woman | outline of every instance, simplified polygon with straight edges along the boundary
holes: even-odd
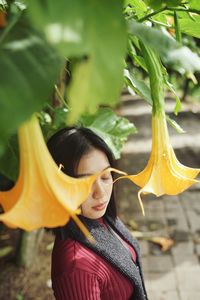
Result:
[[[86,226],[94,238],[96,242],[92,243],[86,238],[72,220],[66,226],[55,229],[56,238],[52,254],[52,285],[56,300],[105,300],[109,299],[116,300],[146,300],[147,298],[141,267],[139,245],[116,215],[116,210],[113,186],[113,178],[111,172],[104,172],[95,182],[92,187],[91,193],[81,206],[81,214],[80,218]],[[104,141],[90,130],[85,128],[67,128],[59,131],[49,140],[48,145],[49,150],[56,163],[63,166],[63,171],[70,176],[77,177],[87,176],[101,171],[114,166],[112,153]]]

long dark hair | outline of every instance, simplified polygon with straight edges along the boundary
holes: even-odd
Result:
[[[63,165],[62,171],[69,176],[76,177],[76,173],[81,158],[91,150],[95,148],[103,152],[107,157],[111,167],[114,167],[114,160],[112,152],[102,138],[97,135],[91,130],[87,128],[81,127],[79,128],[71,127],[69,128],[64,128],[60,130],[51,137],[47,143],[47,146],[54,160],[58,166],[61,164]],[[117,215],[116,208],[114,192],[114,187],[113,189],[110,200],[105,214],[115,220]]]

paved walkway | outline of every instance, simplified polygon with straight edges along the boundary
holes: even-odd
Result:
[[[142,216],[137,199],[137,194],[138,188],[128,181],[119,182],[118,188],[119,208],[121,213],[121,217],[128,221],[134,232],[139,237],[142,248],[144,273],[148,292],[150,300],[200,300],[200,184],[195,185],[187,191],[177,196],[165,196],[157,198],[153,195],[143,196],[143,202],[145,207],[146,217]],[[131,137],[125,146],[119,166],[121,169],[133,174],[143,169],[148,159],[150,148],[148,142],[151,138],[150,112],[145,107],[144,102],[132,101],[126,101],[120,112],[138,125],[139,135]],[[188,134],[182,137],[170,129],[170,135],[173,141],[173,145],[179,158],[186,165],[200,167],[200,139],[197,141],[197,136],[200,131],[200,114],[194,115],[184,107],[184,111],[180,116],[178,122],[185,126],[185,129],[190,129]],[[167,252],[162,252],[159,246],[147,240],[154,236],[159,236],[171,238],[175,243]],[[167,109],[170,113],[170,104]],[[188,143],[189,139],[193,143]]]

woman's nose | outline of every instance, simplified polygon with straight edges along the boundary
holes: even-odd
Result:
[[[101,182],[99,182],[101,181],[97,179],[95,183],[94,182],[93,191],[93,197],[96,199],[102,198],[104,195],[104,190]]]

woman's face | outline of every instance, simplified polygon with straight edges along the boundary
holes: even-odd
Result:
[[[105,214],[111,196],[113,185],[113,181],[112,176],[110,172],[107,172],[102,175],[98,177],[96,181],[93,184],[90,194],[81,206],[81,214],[86,217],[92,219],[97,219],[101,217]],[[85,155],[83,155],[79,163],[77,170],[77,177],[88,176],[97,173],[111,166],[110,165],[108,159],[104,152],[97,149],[93,149]]]

